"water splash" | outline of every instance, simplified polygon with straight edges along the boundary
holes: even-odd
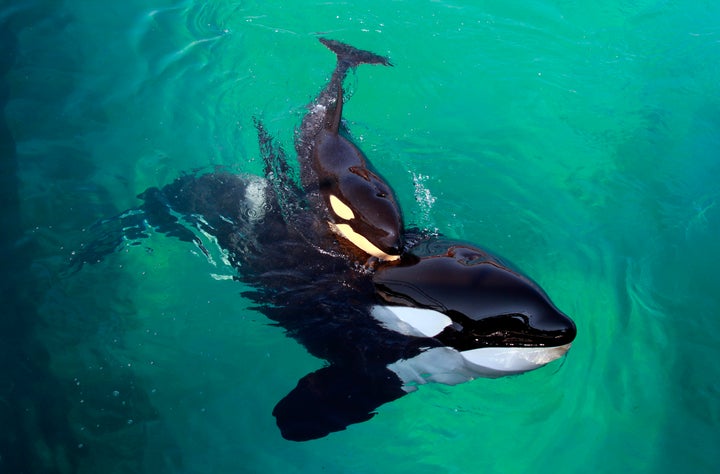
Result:
[[[423,229],[437,234],[438,229],[431,218],[431,212],[436,200],[427,186],[428,175],[411,172],[414,188],[414,195],[415,199],[418,204],[418,209],[413,212],[418,225]]]

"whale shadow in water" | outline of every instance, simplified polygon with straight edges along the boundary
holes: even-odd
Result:
[[[199,175],[186,175],[161,188],[151,188],[139,195],[142,205],[96,225],[95,239],[74,257],[75,270],[85,263],[97,262],[129,240],[138,243],[151,229],[192,244],[209,255],[198,233],[212,234],[238,272],[235,278],[253,289],[242,294],[256,303],[255,309],[277,324],[315,356],[328,362],[326,366],[302,378],[294,389],[272,410],[284,438],[297,441],[317,439],[373,417],[378,407],[414,391],[418,385],[433,382],[455,385],[478,377],[495,377],[531,371],[565,355],[576,334],[575,324],[555,307],[539,286],[495,256],[475,246],[405,227],[393,191],[347,134],[342,124],[343,84],[347,71],[364,63],[390,66],[388,59],[336,41],[320,39],[338,58],[331,80],[308,107],[295,142],[301,177],[297,180],[282,147],[277,145],[259,120],[256,124],[265,176],[243,175],[220,171]]]

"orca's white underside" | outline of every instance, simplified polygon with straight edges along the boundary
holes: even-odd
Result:
[[[461,383],[480,377],[498,377],[521,373],[536,369],[562,357],[570,349],[570,344],[553,347],[486,347],[462,351],[447,346],[429,348],[413,358],[396,361],[387,367],[403,381],[405,390],[409,392],[416,390],[417,385],[432,382],[453,385]],[[433,337],[453,323],[448,316],[433,310],[409,307],[376,305],[372,309],[372,315],[387,329],[406,335],[425,337]]]

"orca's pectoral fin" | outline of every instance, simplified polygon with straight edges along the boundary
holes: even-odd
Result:
[[[395,374],[383,367],[372,373],[365,371],[361,373],[334,365],[330,365],[303,377],[292,391],[275,406],[273,414],[284,439],[295,441],[305,441],[324,437],[333,432],[345,430],[349,425],[366,421],[375,415],[375,409],[406,394],[401,388],[402,384]]]

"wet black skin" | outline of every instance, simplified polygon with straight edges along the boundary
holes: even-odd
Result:
[[[363,152],[340,133],[339,127],[342,110],[342,89],[340,86],[332,123],[317,135],[312,155],[312,167],[317,177],[319,189],[333,223],[347,223],[358,233],[364,236],[378,248],[389,255],[399,255],[402,248],[402,219],[400,210],[393,192],[383,179],[373,170]],[[333,213],[329,199],[332,194],[353,210],[354,218],[346,220]],[[361,258],[368,258],[365,253],[354,247],[355,254]]]
[[[401,380],[387,366],[400,360],[413,358],[428,348],[448,346],[461,350],[492,346],[559,346],[573,341],[576,325],[552,304],[538,285],[496,257],[472,245],[402,227],[402,217],[391,189],[371,168],[365,155],[339,130],[342,107],[342,82],[348,69],[363,63],[389,64],[388,59],[326,39],[322,42],[338,55],[332,78],[313,103],[321,106],[304,116],[296,145],[302,185],[297,184],[283,149],[275,144],[260,122],[256,123],[265,176],[261,178],[218,171],[200,175],[186,175],[161,188],[150,188],[139,196],[143,203],[136,209],[103,221],[87,233],[95,235],[73,257],[74,268],[101,261],[105,256],[130,242],[137,244],[153,230],[192,243],[207,254],[197,230],[213,236],[237,271],[237,278],[250,288],[242,295],[256,303],[255,308],[324,363],[323,367],[305,376],[272,410],[281,433],[287,440],[302,441],[320,438],[371,418],[378,407],[405,395]],[[380,304],[396,304],[435,309],[448,315],[454,322],[436,337],[407,336],[384,328],[372,317],[371,307]],[[327,200],[331,193],[345,203],[356,217],[346,222],[387,254],[402,254],[397,261],[380,261],[371,267],[358,267],[358,250],[341,244],[326,222],[335,218]],[[259,181],[266,184],[261,218],[247,190],[257,188]]]
[[[378,268],[373,277],[377,292],[384,300],[391,304],[432,309],[444,313],[452,319],[453,324],[435,337],[444,344],[459,350],[468,350],[480,347],[555,347],[571,343],[577,334],[573,321],[558,310],[541,288],[533,281],[509,267],[496,257],[474,246],[459,242],[432,239],[416,246],[397,265],[385,265]]]

